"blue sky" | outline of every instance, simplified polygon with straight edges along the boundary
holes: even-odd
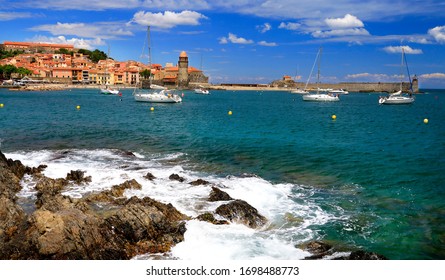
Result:
[[[307,80],[319,47],[324,47],[321,62],[321,82],[364,81],[398,81],[400,77],[401,48],[405,49],[411,74],[417,74],[421,88],[445,88],[445,1],[389,0],[359,1],[355,0],[277,0],[273,1],[257,0],[74,0],[67,1],[48,0],[0,0],[0,41],[32,41],[74,44],[78,48],[110,50],[110,56],[119,61],[131,60],[148,61],[143,52],[147,25],[151,25],[152,62],[164,65],[169,62],[176,64],[180,51],[186,50],[191,65],[204,70],[211,83],[268,83],[287,74],[303,82]]]

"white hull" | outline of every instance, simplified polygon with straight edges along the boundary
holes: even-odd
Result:
[[[336,94],[341,94],[345,95],[349,94],[349,92],[345,90],[341,89],[337,90],[333,90],[329,91],[329,93]]]
[[[109,95],[109,94],[113,95],[117,95],[119,94],[119,90],[115,89],[100,89],[100,93],[103,94]]]
[[[291,93],[300,94],[308,94],[309,92],[305,90],[299,89],[294,89],[296,90],[291,90]]]
[[[195,93],[200,94],[210,94],[210,92],[208,90],[204,89],[195,89],[195,91],[194,89]]]
[[[169,93],[167,94],[163,91],[159,92],[149,93],[135,93],[134,96],[135,100],[140,102],[161,103],[177,103],[182,102],[182,98],[176,94],[171,94]]]
[[[321,94],[306,94],[308,95],[303,95],[303,100],[306,101],[311,101],[328,102],[339,101],[339,99],[338,95]]]
[[[394,105],[406,104],[410,104],[414,102],[414,98],[413,97],[401,96],[390,96],[388,97],[381,97],[379,100],[379,104]]]

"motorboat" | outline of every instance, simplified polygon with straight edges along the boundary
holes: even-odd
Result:
[[[208,90],[204,88],[200,87],[201,88],[197,88],[193,91],[195,91],[195,93],[200,94],[206,94],[204,95],[210,94],[209,90]]]
[[[329,93],[336,94],[341,94],[346,95],[350,93],[346,90],[342,89],[333,89],[329,91]]]
[[[310,92],[304,89],[300,89],[298,88],[296,89],[291,90],[291,93],[300,94],[307,94]]]
[[[195,89],[195,91],[194,89],[195,93],[200,94],[210,94],[210,92],[206,89]]]
[[[101,88],[100,91],[101,94],[110,95],[117,95],[121,92],[117,89],[114,89],[106,87],[107,88]]]
[[[328,94],[322,93],[312,93],[304,95],[303,96],[303,100],[306,101],[322,101],[326,102],[339,101],[339,97],[337,94],[327,93]]]
[[[171,91],[169,90],[162,90],[158,91],[149,91],[145,92],[139,91],[134,93],[133,95],[136,101],[142,102],[161,103],[178,103],[182,102],[182,98],[177,94],[171,93]]]

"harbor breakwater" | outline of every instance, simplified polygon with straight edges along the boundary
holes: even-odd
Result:
[[[309,83],[306,88],[310,90],[319,88],[324,89],[344,89],[350,92],[385,92],[389,93],[399,91],[400,89],[400,83],[394,82],[343,82],[339,83]],[[215,85],[208,87],[211,89],[218,90],[289,90],[297,88],[305,88],[306,84],[302,82],[295,82],[291,80],[287,81],[279,80],[280,81],[275,81],[270,84],[227,84]],[[414,78],[412,82],[412,89],[414,93],[419,93],[418,78]],[[407,81],[401,84],[403,92],[409,92],[411,85]]]

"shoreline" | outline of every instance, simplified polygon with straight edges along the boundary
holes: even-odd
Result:
[[[100,89],[104,85],[89,85],[81,84],[83,85],[67,84],[57,84],[54,83],[50,84],[30,84],[23,86],[12,85],[10,86],[0,86],[0,88],[5,88],[11,91],[47,91],[73,89]],[[239,85],[235,86],[233,85],[229,86],[225,85],[208,85],[206,88],[210,90],[221,91],[286,91],[291,92],[294,88],[287,87],[267,86],[243,86]],[[349,91],[352,93],[388,93],[388,91],[366,90],[360,90],[356,91]],[[136,86],[122,85],[120,86],[112,86],[118,89],[134,89]],[[421,90],[413,94],[420,94],[424,92]],[[190,88],[184,89],[182,90],[194,90],[191,86]]]

